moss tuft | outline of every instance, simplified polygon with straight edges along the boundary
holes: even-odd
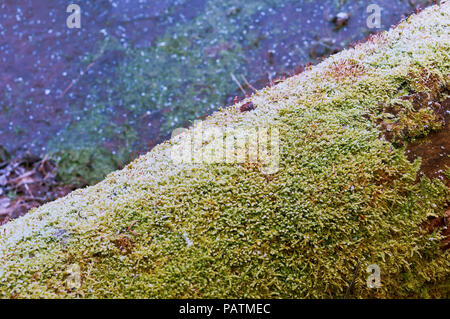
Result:
[[[449,297],[450,254],[440,248],[442,236],[438,231],[428,232],[420,226],[431,216],[442,216],[450,200],[449,188],[437,179],[417,178],[421,160],[409,163],[402,148],[385,138],[376,117],[383,113],[383,105],[394,105],[399,115],[397,122],[409,125],[426,115],[412,109],[409,103],[396,103],[410,91],[433,92],[438,88],[420,80],[422,74],[431,74],[448,83],[449,69],[448,27],[450,2],[446,1],[409,18],[394,29],[331,57],[320,64],[275,86],[258,91],[250,99],[256,108],[248,112],[240,112],[238,105],[218,111],[201,124],[206,128],[216,127],[233,130],[257,127],[276,127],[279,131],[279,169],[271,175],[261,171],[261,163],[244,162],[237,164],[175,163],[170,156],[172,151],[187,142],[188,134],[198,130],[198,124],[140,157],[123,169],[109,175],[99,184],[70,194],[0,228],[0,297],[81,297],[215,298],[379,297]],[[371,289],[366,285],[367,267],[377,264],[381,272],[381,288]],[[201,147],[215,147],[218,140],[211,140]],[[80,269],[79,278],[74,273],[74,269]]]

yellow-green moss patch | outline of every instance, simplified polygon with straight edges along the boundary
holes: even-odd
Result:
[[[450,198],[449,189],[439,180],[415,179],[421,162],[409,163],[401,149],[385,139],[376,120],[383,112],[381,105],[391,105],[411,90],[436,90],[422,82],[423,70],[439,79],[439,89],[448,84],[450,2],[444,2],[402,22],[397,28],[374,37],[366,43],[333,56],[316,66],[273,87],[261,90],[250,98],[256,107],[253,111],[241,113],[238,105],[217,112],[202,123],[204,127],[238,128],[271,126],[280,129],[280,169],[272,175],[263,174],[257,164],[175,164],[171,158],[171,148],[187,139],[186,132],[160,145],[122,170],[112,173],[102,182],[36,209],[27,215],[0,228],[0,297],[124,297],[128,298],[291,297],[403,297],[450,297],[450,254],[439,249],[441,236],[437,233],[427,233],[419,227],[428,217],[442,215]],[[366,267],[376,263],[381,268],[382,288],[368,289]],[[75,288],[67,283],[74,278],[69,266],[76,264],[81,270],[81,285]],[[404,103],[405,109],[402,121],[420,121],[422,117]]]

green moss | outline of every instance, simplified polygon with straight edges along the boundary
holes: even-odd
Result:
[[[241,114],[239,105],[218,111],[202,123],[205,128],[218,126],[222,128],[277,127],[280,133],[280,159],[278,172],[268,175],[259,170],[263,163],[219,164],[173,163],[170,153],[174,148],[186,142],[188,136],[184,134],[158,146],[123,169],[109,175],[103,182],[43,206],[0,228],[0,296],[5,297],[158,297],[162,298],[255,297],[289,297],[342,298],[346,295],[352,297],[449,297],[450,255],[440,249],[441,234],[427,233],[420,227],[428,217],[442,215],[450,200],[450,191],[440,180],[416,179],[421,160],[410,163],[402,150],[384,138],[374,116],[383,112],[381,105],[391,103],[410,90],[404,79],[409,75],[409,83],[421,83],[420,74],[414,72],[418,65],[445,80],[449,75],[449,55],[446,24],[450,13],[450,2],[445,2],[408,19],[393,30],[374,37],[366,43],[340,53],[274,87],[261,90],[250,97],[257,109]],[[368,289],[366,268],[376,263],[381,268],[382,288]],[[75,289],[66,284],[72,279],[67,269],[75,263],[81,270],[81,286]],[[208,147],[214,146],[217,141],[210,141]]]
[[[0,163],[2,163],[8,161],[10,159],[10,155],[6,149],[2,146],[0,144]]]
[[[114,155],[109,151],[103,148],[82,148],[84,149],[69,150],[61,151],[52,155],[56,160],[58,168],[58,173],[57,177],[66,185],[71,185],[75,187],[83,187],[87,185],[92,185],[101,181],[110,172],[119,168],[120,164],[118,157]]]

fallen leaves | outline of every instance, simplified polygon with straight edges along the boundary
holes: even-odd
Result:
[[[44,203],[66,195],[73,189],[71,187],[62,185],[56,179],[56,164],[46,156],[42,160],[38,157],[25,154],[21,156],[10,160],[4,156],[0,165],[0,225],[4,224],[10,220],[25,215],[31,208],[39,206]]]

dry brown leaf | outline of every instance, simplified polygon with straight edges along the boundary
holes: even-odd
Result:
[[[9,198],[5,197],[4,198],[0,198],[0,209],[4,209],[9,207],[11,202],[11,200]]]

